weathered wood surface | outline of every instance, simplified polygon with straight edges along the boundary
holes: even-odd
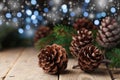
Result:
[[[102,68],[92,73],[88,73],[90,74],[84,72],[79,69],[72,69],[72,66],[77,64],[77,61],[72,59],[70,59],[68,65],[69,65],[66,72],[65,73],[60,75],[59,80],[111,80],[110,76],[109,75],[105,69],[106,68]]]
[[[16,62],[19,57],[20,57],[21,53],[23,50],[24,49],[21,48],[17,49],[13,49],[2,51],[0,53],[0,80],[4,79],[6,75],[11,69]]]
[[[114,76],[115,80],[120,80],[120,69],[112,69],[112,72]]]
[[[36,51],[32,48],[27,48],[29,49],[25,49],[20,58],[18,59],[17,63],[16,63],[8,74],[6,78],[4,79],[7,80],[58,80],[58,76],[49,75],[44,73],[39,67],[38,64],[38,60],[37,55],[38,55]]]
[[[36,52],[36,50],[32,48],[28,48],[24,49],[22,48],[18,48],[20,49],[13,49],[2,51],[0,53],[0,80],[111,80],[110,75],[109,75],[107,70],[106,70],[105,66],[103,67],[101,67],[96,71],[92,73],[88,73],[90,74],[84,72],[79,69],[72,69],[72,66],[77,64],[77,61],[73,59],[69,59],[68,66],[67,70],[62,74],[58,75],[51,75],[44,73],[42,69],[40,68],[39,68],[38,64],[38,60],[37,55],[38,57],[38,52]],[[116,69],[118,70],[112,70],[112,74],[113,73],[115,78],[117,78],[114,80],[120,80],[120,69]]]

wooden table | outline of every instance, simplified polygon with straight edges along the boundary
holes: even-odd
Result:
[[[65,74],[56,75],[52,75],[46,74],[41,70],[43,69],[39,68],[38,63],[38,59],[37,57],[38,53],[35,49],[31,48],[16,48],[18,49],[13,49],[5,50],[0,52],[0,80],[111,80],[111,78],[107,70],[105,69],[107,68],[102,67],[96,71],[90,74],[84,72],[79,69],[72,69],[72,66],[78,63],[77,62],[77,61],[73,59],[69,59],[68,66],[67,70],[63,73]],[[115,70],[114,69],[113,74],[115,78],[115,80],[120,80],[120,70]]]

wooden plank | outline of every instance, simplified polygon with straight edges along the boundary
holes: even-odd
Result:
[[[20,48],[19,49],[15,49],[5,50],[0,52],[0,80],[2,80],[7,74],[12,67],[15,63],[17,59],[18,59],[20,55],[22,50],[24,49]]]
[[[120,69],[118,68],[113,70],[112,69],[113,77],[114,75],[115,80],[120,80]]]
[[[70,59],[68,63],[68,67],[66,72],[65,73],[60,75],[59,78],[59,80],[111,80],[111,79],[108,73],[106,73],[107,71],[103,69],[101,70],[99,70],[90,74],[84,72],[79,69],[72,69],[72,66],[77,64],[77,60]]]
[[[58,76],[56,75],[57,76],[53,75],[45,74],[41,68],[39,68],[38,63],[38,59],[37,55],[38,55],[36,51],[32,48],[28,48],[30,49],[26,49],[23,53],[22,55],[14,66],[5,79],[6,80],[58,80]]]

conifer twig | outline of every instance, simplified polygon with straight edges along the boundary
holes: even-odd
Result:
[[[106,62],[105,64],[109,74],[111,78],[111,80],[115,80],[115,79],[109,67],[109,64],[111,64]],[[107,60],[105,55],[104,54],[104,59]],[[104,52],[105,54],[106,52],[106,48]]]
[[[81,67],[78,65],[75,65],[71,68],[74,69]]]

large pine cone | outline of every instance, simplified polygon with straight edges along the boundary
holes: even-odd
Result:
[[[98,67],[103,59],[104,59],[104,57],[101,50],[100,50],[96,47],[93,45],[88,45],[86,46],[79,51],[79,54],[78,63],[81,69],[86,72],[94,71],[97,67],[98,69]]]
[[[97,28],[93,23],[91,20],[84,18],[80,19],[77,19],[75,23],[74,22],[73,26],[76,30],[80,30],[81,28],[85,28],[89,30],[96,30]]]
[[[43,67],[43,70],[47,73],[52,74],[56,74],[61,73],[65,70],[67,66],[68,58],[66,52],[66,51],[63,47],[56,44],[51,45],[53,46],[48,46],[44,49],[41,50],[39,56],[38,54],[39,61],[39,65],[42,69]]]
[[[73,39],[72,37],[73,40],[72,39],[70,50],[72,55],[76,58],[78,57],[78,54],[81,48],[91,43],[92,43],[93,39],[92,36],[92,32],[87,30],[88,29],[83,28],[82,29],[77,31],[77,35],[73,36]]]
[[[120,27],[115,19],[109,18],[111,17],[106,17],[106,18],[102,20],[99,32],[98,33],[96,41],[97,39],[97,41],[102,47],[107,48],[112,48],[116,46],[116,45],[120,43]]]
[[[44,26],[40,26],[37,30],[34,37],[34,41],[35,43],[40,39],[46,37],[48,34],[49,36],[49,34],[51,31],[52,30],[48,27]]]

